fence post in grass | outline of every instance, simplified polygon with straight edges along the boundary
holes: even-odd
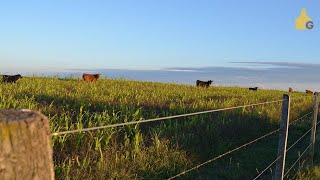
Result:
[[[278,152],[277,157],[279,158],[276,163],[275,178],[275,180],[283,180],[284,174],[285,163],[286,157],[286,151],[288,132],[289,123],[290,105],[290,99],[289,95],[285,94],[283,96],[282,109],[282,113],[281,118],[279,135]],[[282,156],[281,157],[281,158],[278,157]]]
[[[0,174],[1,180],[24,179],[28,180],[35,179],[43,179],[54,180],[54,174],[52,152],[50,131],[47,117],[38,112],[29,110],[0,110]]]
[[[313,113],[313,117],[312,128],[310,141],[311,145],[309,152],[310,159],[311,165],[312,167],[313,165],[314,149],[315,145],[316,133],[317,117],[318,115],[319,101],[318,97],[319,93],[317,92],[315,92],[314,97],[314,102]]]

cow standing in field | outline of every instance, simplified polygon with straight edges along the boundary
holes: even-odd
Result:
[[[11,75],[13,76],[9,75],[3,75],[3,77],[2,82],[5,83],[16,83],[17,80],[23,77],[19,74],[17,75]]]
[[[293,90],[290,86],[289,88],[289,92],[293,92]]]
[[[93,82],[97,81],[100,77],[101,74],[86,74],[84,73],[82,77],[83,80],[89,82]]]
[[[250,87],[249,90],[257,91],[258,87],[253,87],[255,88]]]
[[[306,90],[306,93],[309,94],[313,94],[313,91],[309,90]]]
[[[196,82],[196,86],[204,87],[208,88],[212,83],[214,81],[210,80],[208,81],[203,81],[197,80]]]

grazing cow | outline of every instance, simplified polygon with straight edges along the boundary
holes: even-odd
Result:
[[[309,90],[306,90],[306,93],[309,94],[313,94],[313,91]]]
[[[13,76],[9,75],[3,75],[3,77],[2,82],[5,83],[16,83],[17,80],[23,77],[19,74],[17,75],[11,75]]]
[[[82,77],[83,80],[89,82],[93,82],[97,81],[100,77],[101,74],[86,74],[84,73]]]
[[[203,81],[197,80],[196,82],[196,86],[204,87],[208,88],[212,83],[214,81],[210,80],[208,81]]]
[[[257,91],[258,87],[253,87],[255,88],[250,87],[249,90]]]
[[[293,92],[293,90],[290,86],[289,88],[289,92]]]

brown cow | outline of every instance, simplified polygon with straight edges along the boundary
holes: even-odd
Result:
[[[306,93],[309,94],[313,94],[313,91],[309,90],[306,90]]]
[[[82,79],[85,81],[89,82],[93,82],[97,81],[100,77],[101,74],[87,74],[83,73]]]
[[[293,92],[293,88],[289,87],[289,92]]]
[[[19,74],[17,75],[11,75],[13,76],[9,75],[3,75],[3,77],[2,82],[5,83],[16,83],[17,80],[23,77]]]

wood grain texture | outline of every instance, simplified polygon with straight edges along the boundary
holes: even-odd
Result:
[[[309,150],[309,154],[311,166],[313,166],[314,156],[315,143],[316,137],[316,131],[318,120],[317,122],[318,117],[319,101],[319,93],[317,92],[315,92],[314,97],[314,102],[313,113],[314,111],[313,118],[312,127],[311,136],[310,140],[312,144]]]
[[[277,158],[279,158],[276,163],[276,168],[275,173],[274,180],[283,180],[284,176],[284,172],[286,159],[286,151],[287,147],[288,131],[289,125],[290,105],[290,96],[286,94],[284,94],[283,97],[282,112],[280,126],[279,134],[278,151]],[[281,157],[281,158],[278,157],[282,156]]]
[[[24,110],[0,110],[0,180],[13,180],[17,179],[32,180],[54,180],[54,175],[50,131],[48,122],[48,118],[36,111]]]

